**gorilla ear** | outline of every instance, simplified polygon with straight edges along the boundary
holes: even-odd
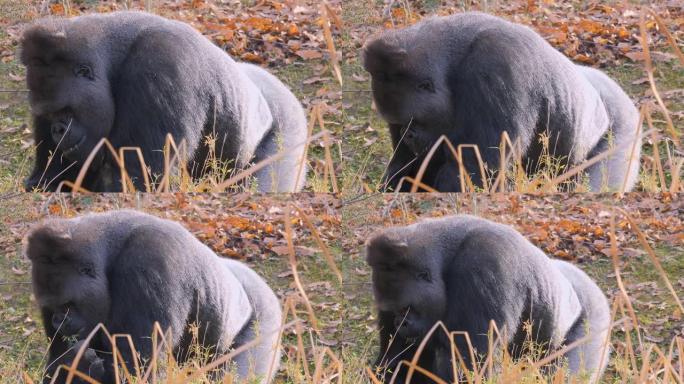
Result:
[[[52,55],[52,52],[62,49],[66,43],[66,34],[63,29],[55,25],[44,24],[44,22],[32,26],[25,30],[22,36],[21,43],[21,60],[25,65],[30,64],[30,61],[38,57],[48,57]]]
[[[399,68],[408,56],[407,51],[399,45],[398,41],[387,36],[380,36],[371,40],[364,45],[362,54],[364,69],[372,74],[385,72],[392,68]]]
[[[381,233],[368,240],[366,247],[366,259],[369,265],[373,266],[380,263],[397,262],[408,255],[408,245],[406,241],[391,233]]]
[[[63,252],[59,251],[63,249],[70,243],[72,238],[70,233],[67,228],[54,226],[47,223],[34,229],[28,234],[25,247],[25,253],[28,258],[33,261],[56,262],[59,258],[63,258]]]

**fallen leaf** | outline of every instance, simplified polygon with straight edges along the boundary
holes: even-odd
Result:
[[[317,50],[300,50],[295,52],[297,55],[306,60],[317,59],[321,58],[322,56],[321,52]]]

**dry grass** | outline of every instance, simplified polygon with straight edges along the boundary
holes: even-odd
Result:
[[[309,169],[307,158],[310,144],[317,140],[321,140],[325,155],[323,176],[313,174],[313,177],[322,181],[316,184],[315,192],[338,192],[337,179],[331,153],[331,133],[326,129],[320,108],[316,105],[311,110],[308,136],[306,140],[290,148],[285,148],[274,155],[242,170],[232,169],[230,163],[219,158],[214,151],[210,151],[208,158],[201,168],[208,171],[199,179],[193,180],[187,166],[188,155],[184,149],[186,147],[184,142],[177,145],[171,135],[167,135],[163,149],[164,161],[164,172],[160,175],[153,175],[147,166],[140,147],[121,147],[116,150],[107,138],[101,139],[88,156],[74,181],[62,180],[57,187],[58,193],[66,186],[72,191],[85,193],[89,192],[82,184],[96,156],[103,150],[107,150],[119,171],[123,193],[138,192],[129,174],[130,169],[125,163],[125,152],[136,153],[145,188],[143,192],[168,192],[172,191],[185,192],[215,192],[238,191],[249,192],[254,185],[254,181],[249,178],[256,172],[272,163],[281,159],[301,147],[305,146],[304,155],[297,166],[297,179],[306,177],[304,170]],[[321,129],[317,134],[311,135],[316,121]],[[53,153],[48,160],[48,167],[54,156]]]

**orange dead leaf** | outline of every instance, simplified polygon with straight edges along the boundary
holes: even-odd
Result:
[[[594,235],[598,237],[603,237],[605,235],[605,231],[600,227],[595,227],[593,231]]]
[[[584,54],[577,54],[573,58],[572,57],[573,61],[577,61],[583,63],[590,64],[594,62],[594,59]]]
[[[238,216],[228,216],[224,221],[224,223],[231,227],[236,228],[242,230],[248,229],[250,225],[249,220]]]
[[[63,5],[58,3],[56,4],[54,4],[50,5],[50,9],[53,15],[65,15],[65,10]]]
[[[232,249],[228,248],[227,248],[223,250],[222,249],[221,253],[231,258],[241,258],[242,256],[240,253]]]
[[[630,35],[629,31],[625,28],[624,27],[620,27],[617,31],[617,34],[618,38],[623,39],[625,39],[629,37]]]
[[[406,13],[404,9],[405,8],[393,8],[391,11],[393,17],[398,18],[402,18],[402,19],[406,17]]]
[[[264,59],[260,56],[252,52],[247,52],[240,56],[242,60],[254,63],[263,63]]]
[[[567,219],[563,219],[558,222],[557,226],[562,229],[571,232],[578,232],[582,229],[582,224],[578,222],[569,220]]]
[[[49,205],[48,209],[51,215],[60,215],[62,212],[62,206],[58,204],[53,204]]]
[[[588,32],[593,34],[597,34],[601,32],[603,28],[602,24],[591,20],[583,19],[577,25],[577,27],[581,29],[583,31]]]
[[[548,239],[548,232],[544,229],[538,229],[532,234],[532,238],[537,240],[540,241],[544,241]]]
[[[565,259],[569,257],[569,253],[565,250],[558,250],[555,254],[557,257]]]
[[[271,31],[273,27],[273,23],[271,19],[256,17],[248,17],[243,23],[251,29],[260,30],[258,31],[266,32]]]
[[[287,31],[287,35],[292,36],[294,36],[299,35],[299,30],[296,24],[292,23],[288,25]]]

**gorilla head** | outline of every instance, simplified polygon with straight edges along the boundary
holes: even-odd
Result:
[[[390,125],[398,125],[408,130],[405,140],[414,133],[420,133],[426,135],[424,139],[433,138],[428,142],[429,146],[442,134],[448,133],[453,127],[454,121],[452,117],[453,109],[450,102],[450,91],[446,80],[445,65],[435,65],[439,58],[425,54],[420,47],[412,48],[410,57],[399,37],[391,37],[374,39],[364,47],[363,54],[364,67],[371,75],[371,85],[376,106],[383,117]]]
[[[425,249],[409,249],[410,245],[394,233],[388,232],[370,240],[367,250],[367,260],[373,271],[372,276],[374,295],[377,299],[378,309],[391,315],[398,334],[407,339],[422,339],[432,326],[438,321],[444,318],[447,305],[445,283],[440,272],[441,266],[437,265],[436,258],[416,256],[424,256]],[[406,285],[411,287],[410,291],[405,289]]]
[[[60,225],[65,223],[57,221],[51,226],[44,226],[31,233],[28,239],[26,254],[32,262],[32,278],[34,282],[34,293],[42,310],[51,312],[50,324],[55,332],[65,337],[75,336],[83,340],[98,323],[104,323],[108,316],[110,306],[107,283],[103,278],[106,268],[101,258],[93,257],[94,249],[89,249],[86,242],[81,239],[75,239],[71,236],[79,236],[78,232],[72,235],[66,227]]]
[[[25,32],[20,61],[27,67],[27,83],[30,93],[30,103],[35,119],[49,127],[49,137],[57,150],[69,160],[83,162],[100,139],[108,136],[114,123],[115,109],[109,81],[110,70],[106,64],[109,60],[103,50],[93,49],[98,40],[93,38],[94,30],[89,34],[66,33],[61,22],[57,19],[45,19]],[[39,145],[47,145],[47,143],[35,143]]]

